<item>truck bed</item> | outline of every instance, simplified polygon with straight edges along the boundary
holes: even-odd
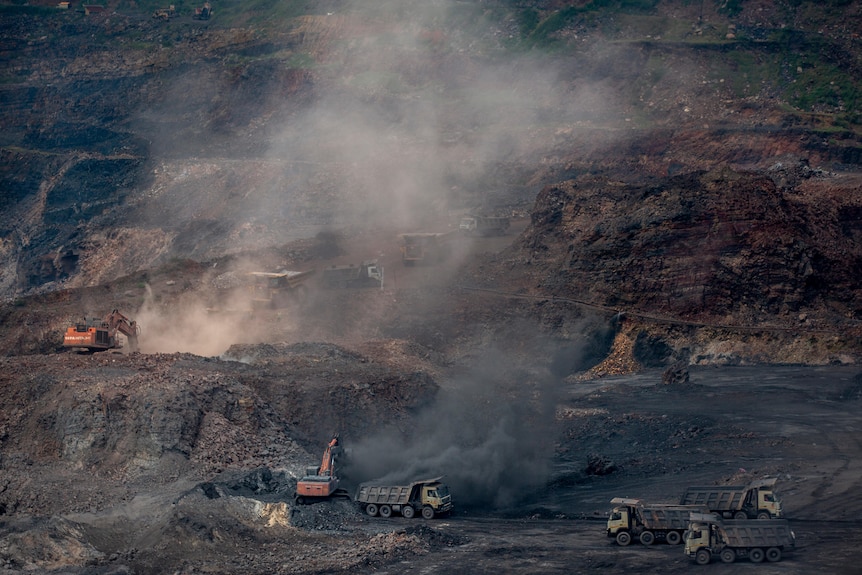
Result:
[[[779,519],[771,520],[752,520],[725,521],[722,525],[728,539],[728,544],[732,547],[783,547],[794,546],[795,539],[787,521]]]
[[[699,511],[703,508],[697,507],[680,507],[645,507],[638,510],[645,527],[649,529],[686,530],[688,526],[690,515],[693,510]]]
[[[409,501],[412,488],[411,486],[386,486],[364,485],[359,488],[356,497],[357,501],[363,503],[386,504],[390,505],[405,504]]]
[[[443,477],[438,477],[430,479],[424,479],[412,482],[407,485],[401,485],[399,486],[375,484],[370,482],[361,484],[358,489],[355,500],[361,503],[388,504],[388,505],[405,504],[410,501],[411,493],[417,486],[439,482]]]
[[[684,494],[680,503],[684,505],[704,505],[711,510],[722,511],[733,511],[741,508],[747,491],[747,487],[733,486],[709,486],[705,487],[689,487]]]

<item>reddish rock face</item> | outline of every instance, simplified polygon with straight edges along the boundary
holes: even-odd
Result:
[[[547,272],[539,280],[540,288],[558,295],[578,298],[603,306],[666,314],[685,319],[732,319],[735,323],[810,314],[826,321],[830,309],[843,308],[848,316],[857,317],[862,309],[862,293],[847,272],[862,267],[862,250],[855,238],[860,232],[858,194],[835,194],[832,180],[815,178],[780,189],[771,173],[742,172],[723,169],[661,179],[649,184],[623,184],[604,179],[577,179],[546,187],[537,197],[531,225],[520,241],[524,256]]]

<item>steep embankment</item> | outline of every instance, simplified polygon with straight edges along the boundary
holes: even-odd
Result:
[[[766,165],[788,154],[808,159],[811,167],[858,166],[858,38],[846,26],[859,12],[852,3],[743,3],[735,7],[685,2],[644,3],[635,14],[616,3],[589,3],[565,9],[523,5],[517,14],[504,4],[495,11],[465,3],[440,3],[412,12],[373,6],[334,6],[310,15],[289,3],[288,16],[253,2],[235,6],[227,0],[210,21],[193,20],[187,5],[169,22],[152,19],[147,9],[98,14],[29,7],[7,13],[0,24],[0,51],[9,58],[0,91],[0,187],[0,293],[3,297],[99,283],[182,257],[205,260],[242,249],[279,244],[308,233],[308,226],[337,226],[384,221],[421,226],[423,216],[472,209],[503,213],[529,205],[542,187],[586,173],[611,172],[629,176],[677,174],[724,165]]]
[[[539,295],[571,300],[625,314],[627,339],[640,338],[640,359],[650,362],[679,358],[696,361],[765,361],[814,363],[858,360],[862,333],[862,293],[855,278],[862,271],[860,178],[814,172],[805,165],[775,166],[772,171],[757,173],[724,169],[659,179],[647,184],[630,184],[603,178],[581,178],[546,187],[537,199],[529,228],[524,232],[512,254],[522,263]]]

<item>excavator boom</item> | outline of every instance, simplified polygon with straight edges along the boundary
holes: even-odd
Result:
[[[332,475],[333,470],[334,458],[333,450],[338,444],[338,438],[336,437],[330,441],[325,450],[322,459],[321,465],[318,472],[318,475],[323,476],[328,475]]]
[[[111,330],[118,331],[127,337],[132,352],[137,351],[138,347],[138,343],[137,338],[140,330],[135,320],[131,320],[122,314],[116,308],[105,318],[105,322]]]

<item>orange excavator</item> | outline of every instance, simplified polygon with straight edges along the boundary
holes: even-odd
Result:
[[[335,465],[337,458],[341,451],[339,444],[339,436],[336,434],[326,447],[319,467],[308,467],[305,476],[298,480],[295,495],[295,502],[300,505],[315,501],[338,497],[343,498],[350,498],[346,490],[338,488],[339,481],[335,473]]]
[[[102,319],[85,317],[83,321],[67,328],[64,337],[63,347],[74,348],[82,348],[92,352],[123,347],[117,333],[125,335],[128,340],[130,350],[135,353],[138,349],[138,336],[140,329],[136,321],[129,319],[116,309]]]

